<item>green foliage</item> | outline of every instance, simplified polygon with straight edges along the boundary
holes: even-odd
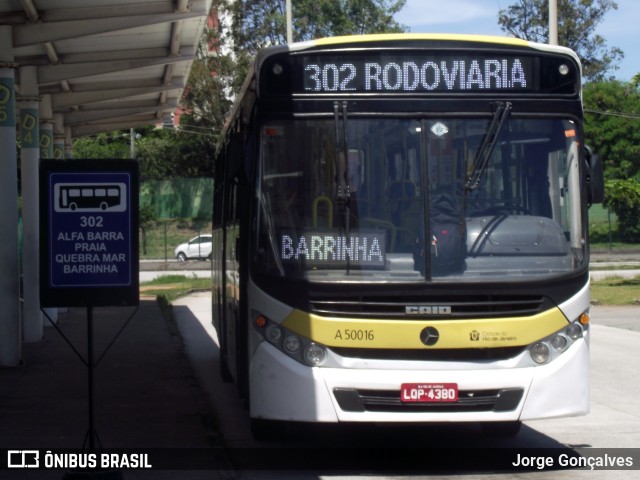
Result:
[[[182,275],[165,275],[149,282],[144,282],[141,286],[141,293],[145,295],[156,295],[160,303],[166,308],[170,307],[169,303],[174,300],[180,297],[188,294],[196,290],[209,290],[211,287],[211,280],[208,278],[199,278],[195,276],[189,277]]]
[[[223,32],[220,28],[208,30],[205,37],[201,43],[199,52],[193,63],[188,82],[182,100],[184,114],[181,119],[181,129],[194,135],[199,133],[202,141],[213,144],[222,127],[227,113],[232,103],[231,98],[232,91],[236,90],[233,80],[236,67],[236,63],[232,57],[222,51],[223,45]],[[214,48],[215,55],[209,54],[209,48]]]
[[[130,158],[130,138],[128,130],[121,130],[105,133],[101,133],[96,135],[84,137],[80,137],[74,140],[73,147],[74,157],[83,159],[118,158]]]
[[[140,166],[140,175],[142,180],[160,180],[179,177],[212,177],[214,143],[210,137],[207,141],[202,135],[157,129],[153,126],[136,128],[134,143],[135,157],[138,161]],[[77,138],[74,142],[74,158],[131,158],[130,130],[123,130]]]
[[[617,64],[623,59],[624,53],[617,47],[608,48],[604,38],[594,32],[608,11],[617,9],[617,3],[612,0],[557,0],[558,16],[558,43],[573,49],[581,59],[584,77],[588,80],[601,80],[607,77],[610,72],[618,68]],[[518,38],[544,43],[548,43],[549,37],[549,15],[548,0],[519,0],[506,8],[499,11],[498,22],[502,29]]]
[[[393,19],[393,15],[400,11],[407,0],[292,0],[293,34],[293,41],[302,41],[331,36],[406,31],[406,27],[399,24]],[[286,44],[285,0],[237,0],[230,5],[233,22],[232,34],[236,49],[253,54],[266,45]]]
[[[585,109],[585,133],[586,141],[602,158],[604,165],[606,178],[640,178],[640,118],[638,114],[640,110],[640,92],[633,82],[629,83],[613,80],[585,84],[583,94]]]
[[[616,214],[618,218],[618,232],[621,239],[628,242],[640,242],[640,182],[632,179],[621,180],[607,180],[605,183],[605,196],[604,205],[611,208]]]

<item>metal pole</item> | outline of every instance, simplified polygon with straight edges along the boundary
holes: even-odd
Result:
[[[557,0],[549,0],[549,44],[558,45],[558,19]]]
[[[135,132],[134,128],[130,128],[130,159],[134,160],[135,158]]]
[[[286,0],[286,19],[287,39],[287,43],[289,44],[293,43],[292,24],[292,9],[291,0]]]
[[[18,231],[18,205],[15,94],[15,68],[12,41],[12,26],[0,25],[0,98],[0,148],[2,152],[0,156],[0,222],[0,264],[3,270],[0,279],[0,366],[19,366],[22,357],[21,346],[20,286]]]
[[[165,264],[168,260],[167,245],[167,223],[165,220],[164,225],[164,256]]]
[[[88,343],[88,356],[87,360],[88,364],[88,405],[89,425],[88,429],[89,443],[89,451],[93,453],[95,450],[95,436],[96,438],[94,419],[94,370],[93,339],[94,335],[93,330],[93,307],[87,307],[87,321]]]

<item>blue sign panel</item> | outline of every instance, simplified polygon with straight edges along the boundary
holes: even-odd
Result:
[[[59,161],[43,160],[41,164],[41,266],[41,300],[44,306],[82,306],[129,305],[138,303],[138,212],[137,163],[126,161],[103,161],[85,160]]]

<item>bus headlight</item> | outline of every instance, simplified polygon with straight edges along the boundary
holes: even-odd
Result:
[[[568,341],[566,337],[562,335],[558,334],[553,337],[551,341],[551,346],[556,350],[560,352],[564,351],[568,345]]]
[[[550,356],[550,350],[548,346],[544,343],[536,343],[531,347],[530,352],[531,357],[536,363],[540,364],[544,364],[549,360]]]
[[[542,365],[552,361],[568,349],[576,341],[583,337],[583,333],[588,327],[588,321],[579,320],[570,324],[557,332],[530,345],[529,352],[531,359],[538,365]]]
[[[311,365],[319,365],[324,361],[326,354],[325,348],[320,345],[312,343],[305,347],[304,352],[304,358],[307,363]]]
[[[268,340],[272,343],[277,343],[281,340],[282,336],[282,331],[280,327],[274,324],[272,324],[266,329],[266,333],[265,335],[267,339]]]
[[[287,329],[276,323],[270,320],[265,316],[256,311],[252,312],[253,323],[256,331],[273,346],[293,359],[305,365],[313,367],[319,366],[323,364],[327,357],[327,349],[326,347]]]
[[[582,337],[582,330],[581,326],[577,323],[574,323],[567,327],[566,332],[569,338],[573,340],[575,340],[581,337]]]
[[[300,350],[302,341],[297,337],[293,335],[289,335],[284,339],[283,347],[286,352],[290,354],[295,354]]]

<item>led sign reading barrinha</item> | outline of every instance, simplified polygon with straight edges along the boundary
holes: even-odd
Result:
[[[324,267],[342,267],[348,262],[353,266],[381,268],[385,266],[385,235],[377,232],[364,232],[352,233],[348,236],[335,232],[306,231],[301,235],[282,234],[280,245],[281,249],[280,257],[283,262],[304,262],[307,266]]]

